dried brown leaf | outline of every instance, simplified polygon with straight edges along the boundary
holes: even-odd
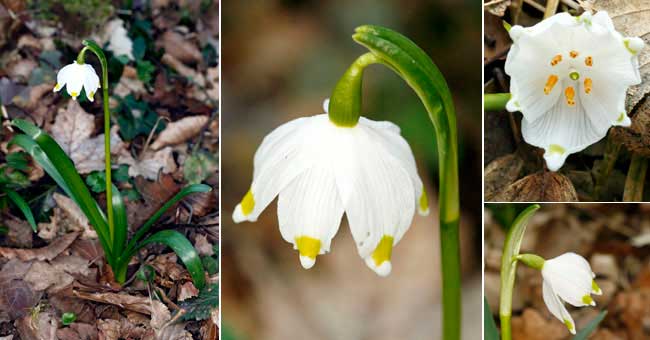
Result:
[[[141,296],[136,296],[123,293],[91,293],[77,290],[73,290],[73,296],[78,298],[117,306],[121,308],[144,314],[151,315],[151,307],[149,303],[149,299]]]
[[[43,293],[34,290],[30,284],[22,280],[16,279],[15,280],[7,281],[3,284],[0,284],[0,310],[8,313],[9,317],[13,320],[18,319],[29,314],[30,309],[37,305]]]
[[[496,16],[503,17],[507,8],[511,5],[511,0],[492,0],[485,3],[484,8],[486,10],[492,14]]]
[[[57,330],[57,320],[54,314],[50,310],[38,312],[35,316],[27,315],[16,321],[16,326],[22,340],[57,340],[56,332]]]
[[[3,221],[5,225],[8,229],[7,238],[7,245],[14,247],[27,248],[31,248],[32,244],[32,230],[30,225],[26,221],[10,216]]]
[[[168,29],[162,36],[158,43],[166,50],[164,51],[184,63],[196,63],[202,61],[202,55],[196,44],[192,42],[179,33]]]
[[[569,202],[578,200],[577,192],[568,178],[561,174],[553,172],[548,172],[544,173],[538,173],[527,176],[508,186],[500,194],[495,197],[495,201],[510,202]]]
[[[159,173],[168,174],[175,172],[177,170],[177,166],[173,156],[172,149],[171,147],[166,147],[162,149],[154,152],[152,151],[146,151],[139,159],[135,159],[129,156],[121,158],[121,163],[130,165],[129,170],[129,176],[133,177],[142,176],[148,179],[154,180],[158,178]]]
[[[187,66],[175,57],[168,53],[166,53],[162,56],[161,61],[176,71],[181,75],[191,80],[200,86],[205,86],[206,80],[204,76],[193,69]]]
[[[82,233],[81,236],[82,239],[97,239],[98,237],[96,231],[92,228],[88,219],[78,206],[73,200],[66,196],[58,193],[54,193],[53,198],[59,209],[54,209],[54,216],[52,224],[56,219],[56,222],[63,231],[78,231]]]
[[[75,232],[67,234],[57,239],[47,246],[35,249],[20,249],[0,247],[0,255],[9,259],[17,258],[24,261],[35,260],[52,260],[62,252],[67,249],[78,236],[79,234]]]
[[[195,243],[194,245],[198,253],[202,256],[210,256],[214,255],[213,245],[208,241],[206,236],[201,234],[198,234],[195,239]]]
[[[189,281],[179,286],[178,301],[184,301],[190,298],[198,296],[199,292],[199,290],[195,287],[191,281]]]
[[[486,201],[490,201],[496,196],[505,188],[517,180],[524,166],[524,161],[515,154],[509,154],[498,158],[491,162],[485,169],[484,178],[485,176],[485,197]]]
[[[189,116],[168,124],[155,141],[151,145],[151,149],[156,150],[168,145],[175,145],[183,142],[198,135],[210,118],[206,116]]]
[[[51,128],[52,137],[57,141],[65,152],[73,161],[79,173],[84,174],[98,170],[103,170],[105,166],[104,161],[104,136],[103,134],[90,138],[95,129],[94,117],[84,111],[77,101],[69,100],[67,107],[59,110],[55,122]],[[118,154],[124,150],[125,146],[118,134],[119,127],[116,124],[111,130],[111,153]]]

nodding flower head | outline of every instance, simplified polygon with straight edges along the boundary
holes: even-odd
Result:
[[[576,18],[566,13],[557,14],[531,27],[513,26],[510,31],[513,44],[507,58],[505,70],[511,78],[511,98],[507,105],[508,111],[521,111],[523,115],[522,128],[523,138],[530,144],[545,149],[544,157],[550,170],[556,171],[563,165],[568,155],[582,150],[604,137],[611,126],[628,126],[632,123],[625,112],[625,98],[628,87],[641,82],[638,60],[639,51],[644,47],[644,41],[637,37],[626,38],[616,31],[610,18],[606,12],[599,12],[593,16],[588,12]]]
[[[391,272],[391,251],[409,228],[416,208],[423,216],[429,212],[427,197],[420,178],[417,173],[415,160],[410,147],[400,134],[399,128],[392,123],[373,121],[362,117],[354,127],[341,127],[332,122],[326,113],[291,121],[277,128],[264,138],[254,157],[254,173],[251,187],[233,213],[234,222],[256,221],[259,215],[275,197],[279,196],[277,209],[280,231],[284,239],[298,250],[303,268],[311,268],[315,263],[317,255],[324,254],[330,250],[331,241],[337,232],[345,211],[359,254],[370,268],[380,275],[385,276]]]
[[[596,306],[591,294],[600,295],[603,293],[594,280],[595,275],[591,270],[589,263],[581,256],[570,252],[545,261],[541,270],[543,278],[543,299],[549,310],[556,318],[564,323],[572,334],[576,333],[574,321],[564,305],[564,300],[575,307],[590,306]]]
[[[71,64],[67,65],[60,70],[57,75],[57,83],[53,90],[54,92],[58,92],[65,86],[69,95],[75,100],[80,95],[82,88],[85,90],[86,96],[90,101],[94,100],[94,95],[100,86],[99,78],[92,66],[84,63],[80,64],[75,61]]]

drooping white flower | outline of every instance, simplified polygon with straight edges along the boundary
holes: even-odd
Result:
[[[594,280],[595,275],[591,270],[589,263],[582,256],[569,252],[552,259],[546,260],[543,265],[541,271],[543,278],[543,299],[549,310],[556,318],[564,323],[572,334],[576,333],[574,321],[564,305],[563,300],[576,307],[587,306],[596,306],[591,294],[600,295],[603,293]]]
[[[625,112],[625,100],[628,87],[640,83],[638,55],[645,43],[638,37],[626,38],[616,31],[611,20],[606,12],[599,12],[593,16],[588,12],[576,18],[566,13],[557,14],[531,27],[512,26],[510,33],[513,43],[506,60],[505,71],[511,78],[511,99],[506,106],[509,111],[521,111],[523,115],[522,128],[523,138],[530,144],[545,149],[544,157],[550,170],[556,171],[563,165],[568,155],[582,150],[604,137],[611,126],[628,126],[632,123]]]
[[[296,119],[277,128],[264,138],[254,157],[254,172],[251,188],[234,210],[233,217],[234,222],[256,221],[259,215],[274,198],[278,196],[278,217],[281,236],[299,251],[301,264],[305,268],[310,268],[315,264],[316,256],[328,252],[333,238],[338,230],[342,216],[345,211],[359,253],[369,267],[383,277],[390,273],[392,248],[397,244],[410,226],[416,207],[422,216],[428,214],[428,203],[422,182],[417,173],[415,161],[410,147],[400,134],[399,128],[392,123],[374,121],[361,117],[355,127],[339,127],[330,121],[327,114]]]
[[[84,87],[87,98],[92,102],[95,93],[100,86],[99,78],[92,66],[88,64],[80,64],[75,61],[71,64],[67,65],[60,70],[57,75],[57,83],[53,90],[54,92],[58,92],[65,86],[69,95],[70,95],[75,101]]]

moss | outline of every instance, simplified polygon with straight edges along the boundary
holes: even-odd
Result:
[[[60,22],[66,31],[72,34],[83,35],[88,34],[104,25],[114,12],[114,8],[110,1],[96,0],[65,0],[61,1],[47,0],[28,0],[28,4],[30,9],[34,10],[36,18],[49,21]]]

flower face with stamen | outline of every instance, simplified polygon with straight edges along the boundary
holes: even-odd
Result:
[[[509,32],[513,42],[506,61],[505,71],[511,78],[511,99],[506,106],[509,111],[521,111],[523,115],[522,128],[523,138],[530,144],[545,149],[544,157],[550,170],[555,171],[561,167],[569,154],[576,153],[603,138],[612,125],[628,126],[632,123],[625,112],[625,100],[628,87],[641,82],[638,63],[638,53],[644,46],[644,41],[637,37],[627,38],[618,33],[606,12],[599,12],[594,15],[586,13],[579,17],[574,17],[566,13],[557,14],[531,27],[513,26]]]
[[[75,61],[71,64],[67,65],[60,70],[57,75],[57,83],[53,90],[54,92],[58,92],[65,86],[69,95],[75,100],[80,95],[82,88],[85,90],[86,96],[90,101],[94,101],[93,97],[100,85],[99,78],[92,66],[88,64],[80,64]]]
[[[234,210],[233,217],[234,222],[256,221],[259,215],[275,197],[279,196],[277,207],[280,231],[283,238],[298,250],[303,268],[311,268],[315,263],[316,257],[329,251],[331,242],[338,229],[345,211],[359,253],[369,267],[382,277],[390,274],[392,250],[409,228],[416,208],[423,215],[428,214],[429,208],[422,182],[417,173],[415,161],[410,147],[400,134],[399,128],[392,123],[373,121],[362,117],[354,127],[341,127],[329,120],[327,113],[315,116],[296,119],[277,128],[264,138],[254,157],[254,172],[251,188]]]
[[[564,323],[572,334],[576,333],[574,321],[564,305],[564,300],[575,307],[588,306],[596,306],[591,294],[600,295],[603,293],[594,280],[595,275],[591,270],[589,263],[581,256],[570,252],[545,261],[541,270],[543,278],[543,299],[549,310],[556,318]]]

